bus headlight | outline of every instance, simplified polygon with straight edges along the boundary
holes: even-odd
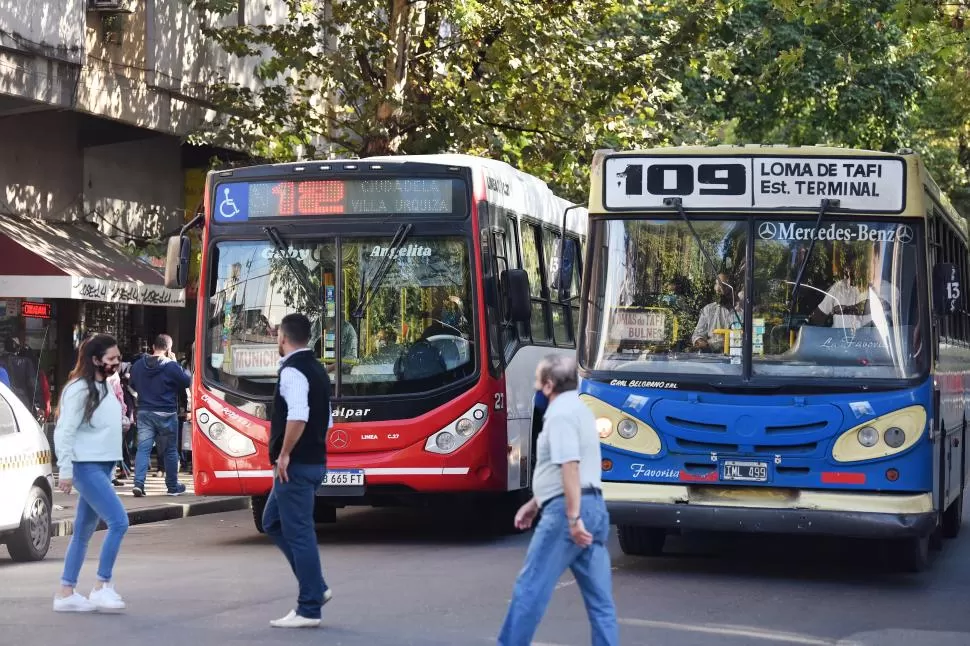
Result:
[[[906,432],[895,426],[887,429],[883,436],[885,443],[892,448],[898,448],[904,444],[906,439]]]
[[[860,444],[865,447],[873,447],[879,440],[879,435],[878,431],[870,426],[865,426],[857,432],[857,438]]]
[[[613,422],[609,418],[603,417],[599,417],[596,421],[596,425],[598,433],[601,439],[605,439],[611,435],[613,431]]]
[[[591,410],[596,420],[596,428],[603,444],[648,456],[655,456],[661,453],[662,447],[660,436],[644,419],[640,419],[632,413],[621,410],[587,394],[581,394],[580,398]]]
[[[891,412],[844,431],[836,440],[832,449],[832,458],[837,462],[845,463],[878,459],[903,452],[916,444],[926,431],[928,416],[925,407],[914,405]]]
[[[625,439],[631,439],[636,436],[638,429],[637,423],[629,419],[622,419],[617,426],[617,431],[619,435]]]
[[[198,409],[196,413],[196,421],[201,432],[221,451],[234,458],[245,457],[256,453],[256,446],[252,439],[222,422],[217,420],[212,413],[204,409]]]
[[[484,404],[478,403],[449,425],[428,437],[425,446],[426,451],[439,454],[449,454],[458,449],[474,436],[487,422],[489,407]]]

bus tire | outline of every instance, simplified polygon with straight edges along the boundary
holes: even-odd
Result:
[[[902,571],[910,573],[916,573],[924,571],[930,566],[930,535],[921,537],[910,538],[897,541],[895,547],[895,554],[898,565]]]
[[[953,539],[959,535],[961,529],[962,523],[964,499],[962,492],[951,504],[949,508],[944,513],[942,517],[942,533],[944,538]]]
[[[620,547],[624,554],[638,556],[658,556],[662,554],[666,538],[666,530],[654,528],[625,525],[617,525],[617,533]]]
[[[40,561],[44,559],[49,549],[52,531],[52,511],[50,499],[45,491],[38,486],[34,486],[31,490],[25,506],[19,527],[13,535],[8,538],[7,549],[12,560],[20,562]]]
[[[253,496],[251,499],[251,504],[254,522],[257,531],[261,534],[265,533],[263,525],[263,514],[268,496]]]
[[[334,506],[318,498],[315,500],[314,507],[314,522],[317,524],[329,524],[336,523],[337,519],[337,508]]]

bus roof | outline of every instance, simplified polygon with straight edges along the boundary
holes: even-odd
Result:
[[[567,208],[575,206],[567,215],[566,229],[585,235],[587,224],[587,211],[584,205],[576,205],[554,194],[545,182],[502,161],[465,154],[430,154],[377,157],[370,157],[361,161],[400,164],[410,162],[465,167],[480,172],[485,184],[486,195],[489,202],[513,211],[519,216],[529,214],[557,227],[561,226],[563,213]]]
[[[830,211],[882,216],[926,217],[927,211],[926,197],[931,196],[952,226],[966,239],[966,223],[929,175],[918,154],[905,149],[894,154],[877,151],[826,146],[749,145],[730,145],[668,147],[628,151],[600,150],[594,156],[591,178],[589,212],[594,214],[614,212],[670,212],[672,207],[664,204],[664,197],[680,197],[685,210],[817,213],[822,197],[840,199],[840,208]]]

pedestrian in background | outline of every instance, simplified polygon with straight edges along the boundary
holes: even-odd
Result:
[[[163,333],[155,338],[152,355],[141,357],[131,368],[130,384],[138,396],[136,417],[137,433],[137,446],[133,494],[137,497],[145,496],[145,485],[153,442],[157,443],[159,460],[163,463],[168,496],[177,496],[185,493],[186,487],[178,481],[179,460],[178,455],[178,394],[190,385],[190,377],[180,366],[172,353],[172,337]]]
[[[601,462],[600,441],[593,414],[577,395],[578,377],[575,360],[561,355],[550,355],[541,360],[536,373],[536,408],[545,410],[543,426],[537,441],[537,459],[533,480],[534,497],[517,512],[514,525],[522,531],[530,527],[541,509],[542,515],[530,542],[523,567],[518,576],[506,618],[498,640],[499,646],[529,646],[554,591],[556,583],[567,568],[571,569],[582,594],[591,626],[593,646],[616,646],[620,643],[612,593],[611,564],[607,546],[610,521],[601,490]]]
[[[96,335],[87,341],[81,350],[79,360],[62,392],[54,438],[59,468],[59,490],[67,494],[75,487],[79,494],[73,533],[65,557],[60,591],[54,596],[53,609],[59,612],[119,611],[125,609],[125,603],[115,590],[112,581],[112,570],[129,523],[127,513],[111,483],[114,468],[121,455],[122,411],[120,402],[108,386],[107,380],[116,370],[120,362],[120,352],[114,339],[107,335]],[[89,541],[97,527],[99,519],[104,520],[108,529],[102,545],[96,582],[88,599],[76,592],[80,569],[85,559]]]
[[[328,373],[308,346],[311,334],[310,320],[302,314],[290,314],[283,318],[278,331],[278,345],[281,358],[277,390],[275,395],[269,449],[270,462],[275,466],[273,487],[266,503],[262,521],[265,532],[282,552],[299,583],[298,606],[284,617],[270,622],[272,626],[282,628],[309,628],[321,625],[321,608],[333,597],[324,580],[314,525],[315,493],[323,481],[326,470],[326,435],[329,423],[331,386]]]

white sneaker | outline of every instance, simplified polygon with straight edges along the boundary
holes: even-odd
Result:
[[[331,588],[327,588],[324,592],[321,605],[325,605],[332,599],[333,595]]]
[[[111,583],[105,583],[100,590],[92,590],[89,598],[90,602],[94,604],[98,610],[111,612],[124,610],[126,605],[122,598],[115,590]]]
[[[315,628],[320,626],[322,620],[308,618],[297,615],[295,611],[291,610],[289,614],[282,618],[270,621],[270,626],[278,628]]]
[[[70,597],[63,597],[55,596],[53,602],[53,610],[56,612],[76,612],[80,613],[87,612],[92,612],[97,610],[97,606],[82,595],[75,591]]]

